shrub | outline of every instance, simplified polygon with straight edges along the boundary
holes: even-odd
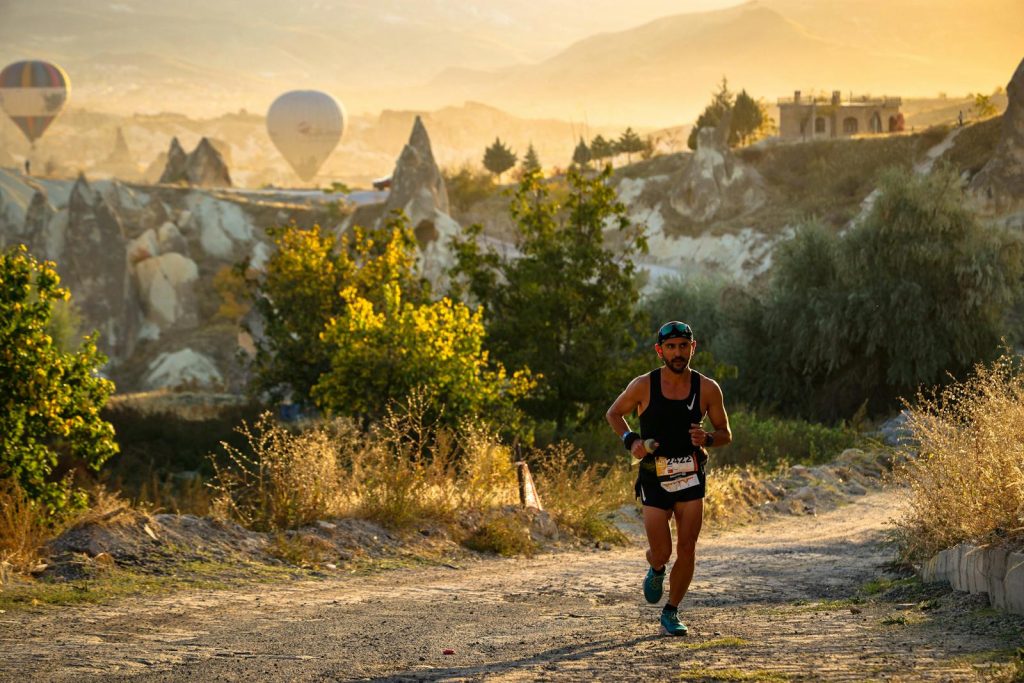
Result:
[[[846,449],[856,446],[861,438],[855,430],[844,425],[833,427],[801,420],[760,416],[756,412],[737,411],[730,413],[730,426],[733,433],[733,443],[712,451],[713,466],[726,465],[745,466],[750,465],[763,470],[771,470],[784,463],[795,464],[816,464],[828,461]]]
[[[499,193],[500,189],[489,174],[476,170],[468,164],[464,164],[456,171],[446,170],[443,174],[451,207],[457,212],[466,212],[474,205],[487,199]]]
[[[485,552],[492,552],[507,557],[519,555],[532,556],[536,550],[537,544],[532,540],[529,528],[521,517],[512,513],[494,517],[479,525],[463,543],[467,547],[474,550]]]
[[[4,403],[0,415],[0,478],[14,478],[30,499],[42,502],[48,514],[54,515],[85,505],[85,493],[74,490],[68,477],[58,481],[51,481],[60,459],[97,471],[118,450],[112,426],[100,418],[99,411],[114,389],[114,384],[96,373],[107,360],[96,348],[94,336],[80,342],[76,352],[63,351],[47,331],[55,302],[67,300],[70,294],[59,286],[60,280],[53,264],[38,262],[22,245],[0,253],[0,395]]]
[[[329,368],[313,387],[313,395],[321,407],[330,412],[372,419],[380,417],[382,407],[394,399],[401,399],[417,389],[429,401],[436,416],[443,412],[446,420],[456,421],[485,413],[511,431],[516,431],[520,421],[516,405],[536,384],[526,369],[507,374],[503,365],[490,362],[484,343],[483,310],[473,312],[466,306],[446,298],[434,303],[417,305],[403,300],[403,294],[396,282],[384,286],[384,303],[378,307],[349,288],[340,293],[347,303],[345,312],[329,322],[320,339],[332,350]]]
[[[1005,354],[994,362],[976,366],[974,376],[931,394],[918,394],[916,404],[908,407],[909,415],[907,426],[917,444],[916,453],[910,452],[907,460],[895,470],[896,480],[906,484],[907,510],[898,523],[901,549],[906,560],[919,561],[939,551],[965,541],[983,543],[1009,539],[1020,545],[1024,542],[1024,438],[1024,373],[1022,357]]]

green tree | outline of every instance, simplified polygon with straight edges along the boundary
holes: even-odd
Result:
[[[99,412],[114,389],[114,384],[96,373],[107,360],[96,348],[94,335],[83,340],[74,352],[63,351],[47,331],[55,303],[67,301],[70,293],[59,286],[60,281],[53,263],[36,261],[21,244],[0,254],[0,403],[0,479],[14,478],[31,498],[43,505],[52,515],[86,504],[86,494],[74,489],[69,480],[51,481],[59,461],[78,463],[96,471],[118,451],[112,426],[100,418]]]
[[[395,215],[379,230],[366,230],[358,227],[341,239],[317,226],[307,230],[294,225],[268,229],[275,250],[262,273],[247,273],[247,287],[258,317],[260,330],[253,330],[256,343],[252,389],[258,393],[267,392],[275,401],[289,397],[297,401],[309,400],[314,386],[330,367],[332,349],[319,338],[330,320],[344,314],[349,303],[339,293],[351,287],[361,296],[378,305],[384,303],[384,285],[396,282],[409,300],[424,301],[428,294],[426,282],[416,274],[416,242],[404,216]]]
[[[982,119],[994,116],[997,112],[997,107],[993,104],[991,96],[979,92],[968,96],[974,101],[972,105],[977,119]]]
[[[820,418],[849,417],[865,400],[874,412],[891,408],[899,396],[910,396],[922,385],[935,385],[968,372],[975,363],[995,356],[1006,328],[1006,317],[1017,299],[1024,268],[1024,248],[1019,237],[1005,230],[981,226],[964,202],[958,175],[950,169],[941,169],[926,177],[902,170],[890,170],[881,178],[879,198],[865,220],[840,238],[816,225],[804,226],[795,239],[779,250],[768,293],[747,305],[743,334],[748,355],[740,364],[747,389],[756,393],[752,398],[792,412]]]
[[[313,391],[319,405],[330,412],[368,419],[380,418],[391,400],[404,398],[418,389],[444,421],[453,423],[471,417],[483,417],[510,432],[516,432],[520,421],[516,403],[535,386],[528,371],[518,371],[509,375],[500,363],[492,363],[484,346],[483,310],[472,311],[465,305],[445,298],[433,303],[415,303],[404,301],[399,283],[392,282],[384,286],[384,301],[379,306],[360,296],[353,287],[340,293],[348,304],[343,314],[330,320],[322,338],[331,351],[330,368],[320,379]]]
[[[543,170],[537,154],[531,142],[522,161],[521,167],[524,173],[533,172],[540,172]]]
[[[592,159],[599,163],[614,156],[615,152],[615,148],[614,143],[605,139],[602,135],[598,134],[591,142],[590,148]]]
[[[572,160],[574,164],[581,168],[586,168],[593,157],[590,149],[582,137],[581,137],[579,142],[574,151]]]
[[[494,143],[485,150],[485,154],[483,160],[483,164],[485,168],[496,176],[499,183],[502,174],[513,167],[517,160],[517,155],[508,148],[505,144],[500,141],[500,138],[496,138]]]
[[[718,127],[727,113],[731,111],[735,100],[735,95],[728,88],[727,78],[723,76],[718,90],[712,94],[712,100],[698,118],[696,123],[690,132],[687,142],[688,147],[692,150],[696,150],[696,140],[699,129],[707,127]],[[729,145],[735,144],[734,138],[734,132],[730,132]]]
[[[631,127],[627,127],[618,140],[616,144],[616,148],[618,152],[627,154],[627,163],[631,163],[631,154],[642,152],[645,148],[645,142]]]
[[[732,110],[730,141],[734,134],[739,144],[744,144],[760,131],[766,120],[764,109],[762,105],[751,97],[744,88],[736,97]]]
[[[496,357],[510,367],[528,367],[540,376],[539,392],[523,405],[537,419],[554,421],[560,430],[599,419],[611,396],[620,390],[632,369],[628,364],[643,317],[636,305],[639,294],[632,257],[647,249],[642,230],[631,225],[625,208],[609,185],[610,169],[589,180],[577,169],[568,170],[568,194],[564,206],[555,201],[538,174],[528,174],[521,180],[509,211],[519,228],[518,259],[482,250],[477,239],[482,228],[474,225],[463,238],[452,241],[457,263],[451,274],[454,281],[464,281],[473,299],[487,309],[489,342]],[[613,251],[605,247],[605,229],[611,225],[619,231],[622,244]]]

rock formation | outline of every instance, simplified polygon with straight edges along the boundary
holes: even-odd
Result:
[[[158,181],[159,184],[170,184],[183,182],[187,182],[186,168],[187,156],[176,136],[171,141],[166,157],[166,161],[163,172]]]
[[[1001,214],[1024,210],[1024,60],[1022,60],[1007,87],[1008,105],[1003,117],[1001,139],[993,156],[971,181],[970,189],[985,214]]]
[[[203,137],[191,154],[186,154],[176,138],[172,139],[164,171],[159,180],[159,184],[183,184],[199,187],[230,187],[232,184],[229,171],[223,156],[208,138]]]
[[[764,203],[766,196],[763,179],[755,170],[746,166],[732,154],[727,144],[730,122],[728,114],[717,128],[701,128],[697,135],[697,148],[689,164],[670,180],[670,206],[681,215],[701,223],[742,215],[756,209]]]
[[[421,265],[424,275],[437,283],[452,260],[448,248],[448,240],[459,232],[460,227],[449,215],[449,200],[443,177],[433,155],[429,136],[421,118],[417,115],[408,141],[398,158],[392,177],[392,187],[379,215],[379,221],[385,221],[392,211],[401,209],[409,219],[421,251]]]

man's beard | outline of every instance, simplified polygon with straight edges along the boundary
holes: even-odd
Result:
[[[685,373],[688,367],[688,358],[675,358],[670,362],[666,362],[666,367],[672,372],[676,374],[681,374]]]

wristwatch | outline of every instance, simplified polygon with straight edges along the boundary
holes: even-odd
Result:
[[[714,442],[714,435],[711,433],[707,433],[705,437],[704,443],[704,447],[709,447],[713,446]]]

